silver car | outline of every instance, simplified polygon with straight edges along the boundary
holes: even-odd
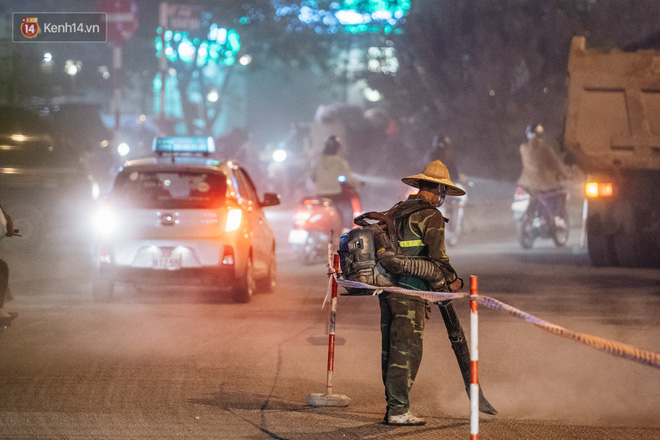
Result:
[[[217,289],[219,293],[230,292],[236,302],[248,303],[257,289],[271,290],[275,284],[276,266],[276,246],[273,233],[262,208],[279,204],[279,196],[268,192],[261,201],[247,171],[235,162],[209,159],[209,151],[195,151],[197,143],[208,144],[201,149],[213,149],[212,138],[157,138],[154,142],[155,156],[126,162],[116,177],[112,190],[95,216],[96,236],[94,250],[94,271],[93,292],[96,300],[111,301],[116,283],[206,285]],[[176,151],[177,145],[183,145],[183,152]]]

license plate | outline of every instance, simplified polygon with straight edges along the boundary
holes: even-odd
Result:
[[[164,270],[179,270],[181,267],[182,258],[181,254],[174,252],[174,248],[160,248],[160,253],[156,252],[153,258],[153,263],[152,267],[155,269]]]

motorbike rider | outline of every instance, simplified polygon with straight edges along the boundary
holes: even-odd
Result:
[[[427,153],[426,162],[428,163],[434,160],[439,160],[443,162],[447,168],[451,176],[460,179],[458,167],[455,156],[455,153],[452,140],[449,136],[442,134],[437,134],[433,136],[432,147],[428,154]]]
[[[342,144],[339,138],[335,135],[331,135],[325,140],[323,154],[313,170],[311,174],[311,179],[316,185],[318,196],[331,199],[342,219],[344,229],[350,229],[353,224],[354,211],[352,201],[358,197],[354,188],[359,185],[363,185],[363,182],[354,177],[348,162],[339,154]]]
[[[557,226],[564,226],[564,217],[566,197],[562,181],[568,179],[569,175],[566,167],[555,150],[544,140],[544,128],[539,124],[532,124],[526,127],[527,142],[520,145],[520,153],[522,164],[522,172],[516,184],[532,195],[538,194],[545,200],[552,212]]]
[[[456,159],[455,150],[451,138],[443,134],[436,134],[433,139],[432,146],[427,155],[427,163],[436,160],[440,160],[447,168],[451,176],[455,176],[456,182],[456,186],[465,191],[464,183],[467,184],[467,177],[460,173]],[[449,199],[443,210],[443,214],[447,217],[449,221],[446,228],[447,241],[447,245],[454,246],[457,244],[461,231],[465,206],[467,202],[467,194],[463,197]]]

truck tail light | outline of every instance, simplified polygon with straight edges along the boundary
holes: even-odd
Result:
[[[613,184],[610,182],[588,182],[585,186],[585,192],[587,197],[592,198],[598,198],[613,197]]]

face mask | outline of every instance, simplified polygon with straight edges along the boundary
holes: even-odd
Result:
[[[443,184],[440,189],[438,203],[437,202],[437,207],[439,207],[444,203],[446,195],[446,188]]]

